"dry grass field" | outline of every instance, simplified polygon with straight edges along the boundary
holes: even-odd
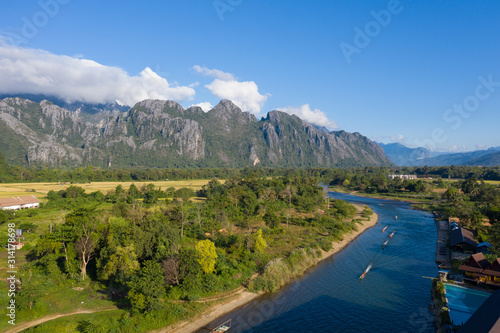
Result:
[[[15,196],[21,196],[34,195],[41,200],[50,190],[59,191],[73,185],[81,187],[85,189],[86,193],[100,191],[104,194],[111,190],[115,189],[118,185],[122,185],[124,189],[128,189],[131,184],[135,184],[138,188],[151,183],[163,190],[172,187],[177,188],[187,187],[196,190],[200,189],[203,185],[207,184],[209,180],[182,180],[178,181],[163,181],[131,182],[97,182],[76,184],[64,183],[0,183],[0,198],[5,198]]]

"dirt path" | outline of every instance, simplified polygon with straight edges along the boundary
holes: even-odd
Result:
[[[108,311],[117,310],[117,308],[108,308],[110,309],[87,310],[81,310],[69,313],[61,314],[56,314],[47,316],[28,322],[24,322],[5,332],[6,333],[15,333],[20,332],[31,327],[36,326],[45,322],[53,320],[62,317],[70,316],[80,314],[86,314],[100,312]]]

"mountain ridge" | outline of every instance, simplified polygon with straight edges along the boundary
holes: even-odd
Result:
[[[484,150],[478,150],[469,152],[453,153],[442,153],[434,152],[422,147],[413,148],[407,147],[399,143],[390,143],[388,144],[378,143],[384,150],[388,158],[397,166],[446,166],[455,165],[460,166],[464,165],[475,166],[495,166],[500,165],[500,160],[497,153],[500,152],[500,147],[494,147]]]
[[[207,112],[198,107],[184,108],[175,101],[155,100],[145,100],[137,103],[126,112],[104,110],[105,114],[94,113],[99,121],[91,121],[77,112],[71,111],[46,100],[36,102],[18,97],[0,99],[0,149],[10,164],[48,166],[52,167],[90,165],[105,167],[242,167],[254,165],[290,167],[391,165],[382,148],[361,134],[341,131],[327,132],[295,116],[279,111],[270,111],[265,118],[257,120],[253,114],[243,111],[230,100],[222,100],[213,108]]]

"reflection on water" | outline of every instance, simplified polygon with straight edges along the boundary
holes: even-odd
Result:
[[[276,293],[262,297],[218,320],[213,324],[232,318],[232,332],[429,332],[434,332],[433,319],[429,306],[431,299],[431,280],[422,276],[437,276],[434,254],[437,234],[435,224],[430,214],[410,209],[407,203],[330,193],[332,197],[363,204],[369,204],[379,216],[379,223],[362,234],[343,250],[310,270],[299,280],[291,283]],[[358,279],[370,264],[371,268],[363,280]],[[392,232],[396,232],[383,249],[382,247]],[[388,226],[386,231],[382,232],[384,226]]]

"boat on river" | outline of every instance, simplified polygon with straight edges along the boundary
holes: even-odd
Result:
[[[363,273],[359,278],[361,280],[363,280],[367,273],[368,273],[372,266],[372,264],[369,264],[368,266]]]
[[[215,328],[213,329],[205,327],[203,330],[207,330],[210,332],[219,333],[228,332],[231,328],[231,319],[229,319],[229,320],[221,324]]]
[[[396,232],[392,232],[389,237],[390,238],[392,238],[395,233]]]
[[[382,230],[382,232],[385,232],[388,227],[389,226],[385,226]]]

